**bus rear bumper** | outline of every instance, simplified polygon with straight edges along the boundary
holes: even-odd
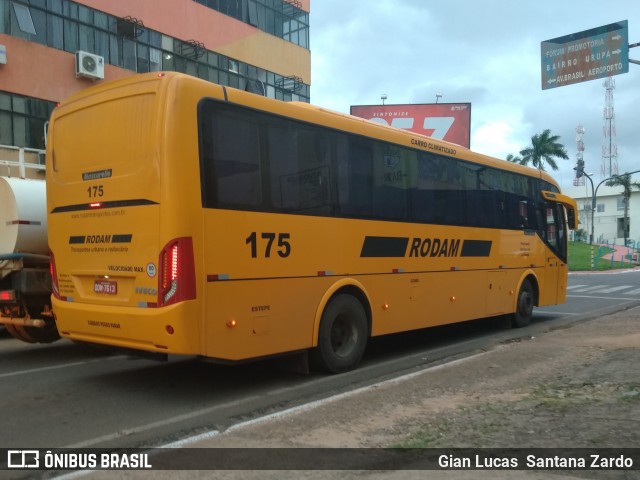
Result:
[[[80,304],[61,300],[54,297],[52,300],[57,329],[62,337],[79,342],[99,344],[129,350],[137,350],[165,354],[200,355],[199,346],[193,338],[195,329],[185,325],[185,318],[195,322],[198,317],[194,314],[192,302],[184,302],[164,308],[144,308]]]

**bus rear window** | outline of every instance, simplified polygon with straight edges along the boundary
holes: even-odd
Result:
[[[54,170],[61,172],[107,165],[112,167],[122,163],[140,162],[154,150],[152,145],[155,110],[153,106],[155,94],[144,94],[113,99],[102,103],[94,103],[91,107],[75,110],[57,119],[55,126],[56,132],[55,149],[63,148],[66,155],[56,155]]]

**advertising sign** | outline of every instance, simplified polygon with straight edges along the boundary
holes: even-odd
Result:
[[[628,20],[619,22],[541,42],[541,85],[543,90],[616,75],[629,72]]]
[[[469,148],[470,144],[471,110],[471,103],[441,103],[437,104],[374,105],[358,106],[351,106],[351,115],[367,119],[381,124],[403,129],[434,138],[443,140]]]

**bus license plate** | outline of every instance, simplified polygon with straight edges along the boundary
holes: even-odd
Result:
[[[94,293],[100,294],[117,295],[117,281],[101,280],[95,280],[94,287]]]

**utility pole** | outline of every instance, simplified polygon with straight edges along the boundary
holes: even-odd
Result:
[[[640,42],[636,42],[638,43],[630,44],[629,45],[629,49],[631,48],[638,47],[640,46]],[[635,64],[640,65],[640,61],[639,60],[629,59],[629,62]]]
[[[603,84],[606,90],[605,96],[604,119],[603,131],[605,143],[602,148],[602,160],[601,173],[602,177],[612,177],[618,174],[617,151],[617,144],[615,140],[616,134],[614,101],[613,92],[615,88],[615,81],[612,77],[608,77]],[[608,169],[607,166],[607,158],[608,160]],[[608,146],[606,143],[608,138]]]

